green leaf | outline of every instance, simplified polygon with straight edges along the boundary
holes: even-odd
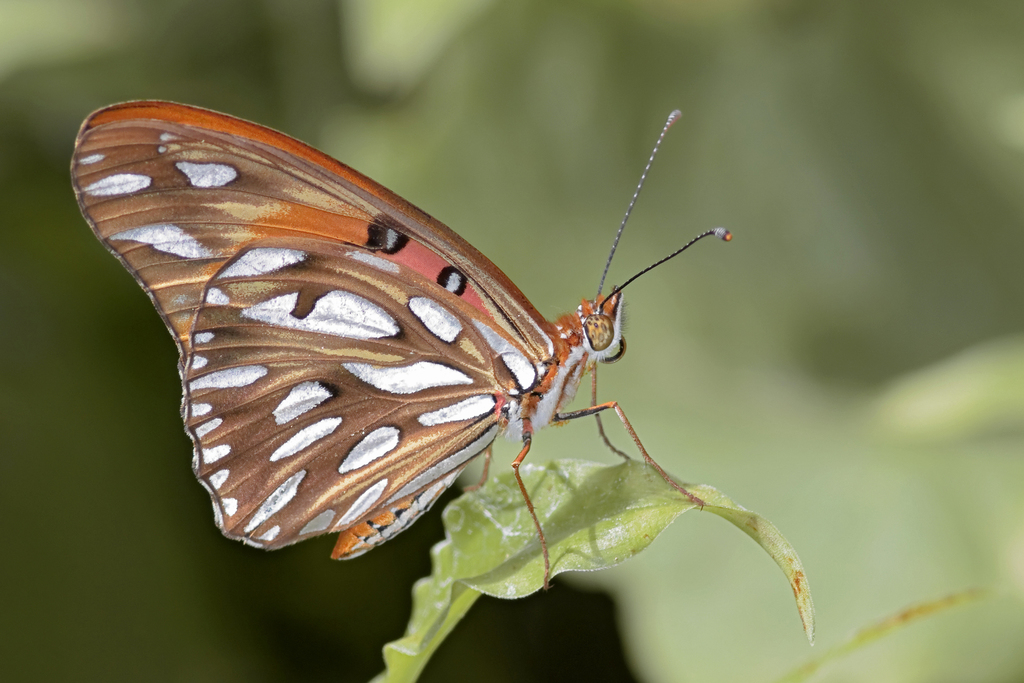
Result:
[[[485,487],[454,500],[443,513],[447,538],[432,548],[433,574],[415,584],[413,612],[405,636],[383,648],[387,670],[374,680],[391,683],[415,680],[437,647],[482,593],[503,598],[521,598],[543,587],[543,560],[536,530],[511,472],[492,476]],[[590,571],[615,566],[643,550],[678,516],[696,505],[665,482],[654,470],[635,460],[611,467],[588,461],[562,460],[541,465],[523,465],[521,472],[548,541],[552,576],[567,571]],[[806,576],[794,550],[770,522],[741,507],[709,485],[683,485],[707,503],[703,509],[728,519],[759,543],[785,572],[797,599],[797,605],[808,639],[813,641],[814,615]]]

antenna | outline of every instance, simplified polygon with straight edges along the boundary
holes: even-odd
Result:
[[[718,227],[707,231],[697,236],[676,251],[654,263],[650,266],[642,270],[627,280],[624,284],[615,287],[609,297],[621,291],[628,285],[644,274],[678,255],[701,239],[713,235],[726,242],[732,241],[732,234],[728,230],[722,227]]]
[[[681,116],[680,110],[673,110],[669,116],[655,144],[649,159],[627,209],[614,240],[602,274],[596,296],[600,296],[613,257],[627,221],[636,202],[655,157],[664,138],[670,128]]]

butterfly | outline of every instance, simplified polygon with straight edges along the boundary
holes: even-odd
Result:
[[[623,287],[646,270],[604,296],[600,293],[554,321],[547,321],[501,270],[452,230],[375,182],[330,157],[282,133],[223,114],[170,102],[144,101],[112,105],[88,116],[77,137],[72,165],[73,184],[82,213],[101,242],[121,261],[150,297],[178,346],[185,429],[194,444],[193,472],[211,496],[216,524],[226,536],[263,549],[275,549],[324,533],[339,533],[332,558],[355,558],[402,531],[426,511],[474,458],[486,452],[500,433],[524,446],[512,466],[542,543],[546,587],[550,571],[546,540],[519,470],[538,428],[614,409],[645,458],[670,483],[692,499],[647,454],[617,402],[596,405],[596,363],[616,362],[627,349],[622,335]],[[592,407],[565,413],[588,369],[594,372]],[[732,235],[719,227],[692,240],[713,234],[727,241]]]

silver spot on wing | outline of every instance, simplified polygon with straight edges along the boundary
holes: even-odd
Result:
[[[282,327],[356,339],[375,339],[397,335],[399,331],[398,324],[385,310],[364,298],[348,292],[335,290],[319,298],[308,315],[301,319],[291,315],[298,300],[298,292],[279,296],[244,309],[241,313],[242,317],[259,321]]]
[[[412,297],[409,302],[409,308],[420,320],[427,329],[438,338],[447,343],[453,342],[462,329],[462,325],[456,317],[441,305],[431,299],[423,297]]]
[[[342,417],[332,417],[323,419],[300,430],[274,451],[270,458],[272,462],[294,455],[333,433],[342,422]]]
[[[82,189],[85,193],[94,196],[115,196],[137,192],[150,186],[152,182],[152,178],[143,174],[122,173],[109,176],[92,183]]]
[[[229,469],[222,469],[209,476],[209,481],[215,490],[219,490],[229,476]]]
[[[196,436],[201,439],[224,423],[222,418],[214,418],[196,427],[195,432]]]
[[[372,507],[382,495],[388,484],[388,480],[386,478],[379,481],[361,494],[338,522],[336,526],[342,526],[347,525],[358,519],[372,508]]]
[[[193,187],[205,188],[222,187],[236,179],[238,175],[237,169],[229,165],[216,163],[196,163],[181,161],[174,165],[186,176]]]
[[[349,452],[339,467],[339,473],[343,474],[353,470],[361,468],[382,457],[396,448],[399,442],[400,431],[392,426],[384,426],[369,433],[355,446]]]
[[[221,445],[207,449],[203,449],[203,462],[209,464],[220,460],[231,452],[231,447],[227,444],[223,444]]]
[[[382,271],[396,274],[401,270],[397,264],[369,253],[354,251],[347,254],[349,258],[359,261]]]
[[[395,394],[409,394],[430,388],[467,384],[472,384],[472,379],[467,375],[446,365],[425,361],[420,361],[407,366],[393,367],[380,367],[362,363],[344,363],[343,367],[361,380],[383,391]]]
[[[331,392],[319,382],[307,381],[293,387],[289,393],[273,411],[276,423],[282,425],[311,410],[332,396]]]
[[[155,249],[162,252],[189,259],[206,258],[213,257],[213,253],[179,227],[172,224],[153,224],[131,229],[117,233],[109,237],[110,240],[127,240],[151,245]]]
[[[206,303],[214,305],[226,305],[229,303],[229,299],[223,291],[216,287],[212,287],[207,291]]]
[[[479,417],[492,411],[496,403],[493,395],[488,395],[475,396],[431,412],[421,414],[417,420],[424,426],[432,426]]]
[[[320,532],[328,528],[335,515],[335,511],[328,509],[318,515],[311,520],[300,530],[299,534],[302,535],[313,533]]]
[[[290,477],[265,499],[244,528],[244,533],[249,534],[274,514],[281,510],[295,497],[299,485],[307,473],[305,469],[300,471]]]
[[[269,273],[303,261],[306,257],[305,252],[291,249],[266,247],[252,249],[246,252],[217,276],[218,278],[239,277],[251,277]]]
[[[497,333],[485,324],[479,321],[473,321],[474,325],[484,338],[495,353],[499,354],[503,362],[512,374],[521,390],[526,391],[534,386],[537,376],[536,370],[526,357],[503,337]]]
[[[237,388],[250,385],[266,375],[269,371],[266,367],[258,365],[250,365],[230,368],[213,372],[191,381],[189,387],[191,391],[210,388],[215,389]]]

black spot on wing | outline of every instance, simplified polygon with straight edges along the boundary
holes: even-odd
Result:
[[[366,245],[369,249],[391,255],[397,253],[403,249],[409,241],[408,237],[401,232],[399,223],[385,214],[378,214],[368,226],[368,236]]]
[[[441,270],[437,278],[437,283],[449,291],[460,297],[466,291],[467,279],[460,271],[453,266],[447,266]]]

